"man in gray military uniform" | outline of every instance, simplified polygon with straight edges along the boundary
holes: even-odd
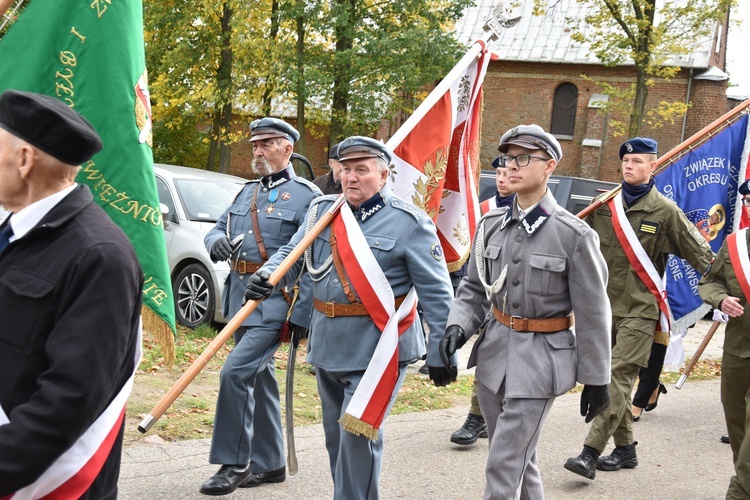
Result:
[[[607,406],[610,371],[610,309],[606,291],[607,271],[596,233],[584,223],[558,205],[545,184],[563,155],[558,141],[537,125],[522,125],[505,132],[499,143],[500,163],[508,169],[508,181],[516,196],[512,207],[492,210],[479,221],[467,274],[460,285],[447,322],[448,326],[440,346],[445,365],[450,366],[450,358],[490,313],[489,323],[476,342],[470,357],[469,367],[476,365],[479,403],[488,426],[490,443],[486,474],[485,498],[512,498],[543,499],[544,494],[537,462],[536,449],[541,429],[555,398],[573,388],[577,382],[584,384],[581,400],[581,413],[588,422]]]
[[[201,493],[212,495],[229,494],[237,488],[284,481],[286,476],[278,385],[275,377],[273,356],[280,344],[279,334],[289,308],[290,295],[281,289],[256,308],[234,335],[235,345],[221,370],[220,385],[209,462],[222,465],[219,471],[201,486]],[[264,118],[251,123],[250,128],[253,147],[253,168],[261,179],[247,183],[205,238],[205,245],[214,261],[229,260],[231,271],[225,285],[223,300],[225,316],[230,317],[236,314],[243,305],[247,278],[292,237],[301,225],[311,201],[322,193],[312,183],[296,176],[289,160],[300,133],[290,125],[276,118]],[[311,304],[309,281],[300,283],[300,299],[295,306],[291,320],[297,328],[308,328]]]
[[[425,347],[421,323],[416,318],[416,298],[410,290],[415,289],[420,302],[433,313],[426,317],[431,337],[427,362],[430,368],[430,378],[438,385],[447,385],[456,377],[442,365],[437,347],[442,336],[453,293],[435,226],[423,210],[393,195],[386,182],[391,154],[382,142],[354,135],[339,145],[339,159],[343,164],[341,178],[346,202],[333,221],[305,252],[304,260],[313,282],[314,308],[312,316],[307,361],[317,367],[317,381],[322,404],[324,429],[336,499],[377,499],[383,449],[383,430],[380,425],[387,414],[404,379],[408,364],[424,355]],[[254,301],[269,295],[274,288],[267,282],[268,277],[305,234],[302,228],[260,271],[251,277],[246,296]],[[376,420],[367,416],[353,417],[362,392],[370,386],[362,380],[375,380],[375,398],[364,397]],[[335,202],[334,196],[324,196],[314,201],[308,214],[308,227]],[[397,323],[400,336],[390,337],[383,325],[388,318],[400,317],[405,310],[410,313]],[[393,347],[383,356],[378,356],[381,338],[393,339]],[[383,367],[383,378],[369,379],[373,366]],[[302,265],[301,260],[282,281],[292,281]],[[371,266],[357,267],[369,255]],[[378,362],[396,360],[385,367]],[[374,402],[380,396],[380,407]],[[366,277],[358,276],[357,269]]]

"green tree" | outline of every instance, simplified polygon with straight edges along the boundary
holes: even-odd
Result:
[[[452,32],[453,24],[467,6],[471,4],[471,0],[400,0],[373,2],[354,0],[332,0],[331,11],[334,51],[332,55],[331,138],[333,143],[352,133],[367,133],[372,131],[383,117],[396,110],[402,110],[406,102],[402,97],[416,94],[427,85],[437,82],[452,68],[462,50]]]
[[[667,2],[657,9],[655,0],[577,0],[588,9],[584,25],[578,25],[571,21],[572,37],[577,42],[589,44],[593,52],[604,65],[611,66],[634,63],[636,78],[633,85],[625,89],[606,84],[600,84],[601,89],[612,98],[607,111],[627,111],[627,132],[630,137],[637,136],[644,121],[657,127],[661,121],[670,119],[687,111],[683,102],[664,102],[650,110],[646,110],[648,88],[654,84],[654,78],[673,78],[681,69],[668,62],[676,56],[690,54],[698,44],[713,37],[717,22],[724,20],[730,7],[736,4],[736,0],[682,0]],[[537,14],[552,12],[560,1],[534,0]],[[610,125],[618,126],[615,119]]]
[[[420,90],[440,79],[453,66],[461,50],[450,29],[470,0],[397,0],[369,3],[359,0],[264,0],[212,2],[208,0],[144,0],[147,64],[150,71],[157,159],[191,165],[200,163],[214,169],[217,162],[223,172],[228,166],[230,145],[247,135],[247,130],[231,130],[232,119],[238,112],[249,118],[264,115],[286,116],[296,108],[298,129],[322,134],[330,125],[334,141],[352,133],[371,134],[393,110],[404,108],[401,96],[419,94]],[[306,139],[303,135],[297,149],[304,154]]]

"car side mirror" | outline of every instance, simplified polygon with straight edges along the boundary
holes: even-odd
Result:
[[[167,217],[169,213],[169,208],[166,204],[162,203],[159,204],[159,205],[162,218],[163,227],[166,228],[168,221]]]

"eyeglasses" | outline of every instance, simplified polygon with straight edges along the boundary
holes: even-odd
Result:
[[[743,205],[746,207],[750,208],[750,198],[746,197],[743,197],[742,200]]]
[[[504,168],[508,166],[510,161],[514,161],[517,167],[521,168],[529,165],[532,159],[536,159],[545,161],[549,161],[551,158],[536,156],[526,154],[516,155],[517,156],[503,155],[499,156],[499,165]]]

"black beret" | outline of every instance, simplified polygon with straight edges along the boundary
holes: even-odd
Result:
[[[750,178],[739,185],[738,190],[741,195],[745,196],[750,195]]]
[[[347,138],[339,144],[338,153],[338,160],[343,161],[360,158],[377,157],[389,164],[391,160],[391,154],[383,142],[369,137],[359,136],[352,136]]]
[[[299,139],[300,134],[294,127],[282,120],[270,117],[266,117],[251,122],[250,126],[251,136],[250,141],[254,141],[278,137],[287,139],[293,144]]]
[[[498,149],[501,153],[507,153],[509,145],[516,145],[528,149],[538,149],[544,151],[555,160],[559,162],[563,155],[561,146],[555,137],[544,131],[539,125],[533,124],[531,125],[520,125],[506,132],[501,138]]]
[[[657,143],[654,139],[637,137],[622,143],[619,149],[619,156],[622,160],[625,154],[657,154],[658,149],[657,147]]]
[[[46,95],[7,89],[0,97],[0,127],[35,147],[49,154],[63,163],[78,166],[87,161],[103,148],[101,139],[90,123],[77,112],[58,99]]]
[[[340,143],[339,143],[332,145],[329,149],[328,155],[328,159],[337,159],[338,157],[338,152]]]

